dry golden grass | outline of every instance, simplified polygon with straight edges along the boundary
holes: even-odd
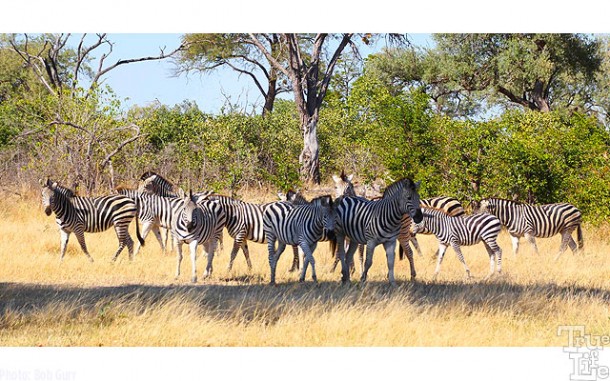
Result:
[[[339,285],[340,274],[327,272],[332,262],[326,244],[320,244],[315,254],[320,285],[314,287],[308,272],[305,284],[298,284],[296,274],[287,272],[293,257],[288,249],[279,261],[277,287],[268,287],[269,272],[265,245],[250,244],[254,268],[249,273],[241,252],[230,275],[226,269],[232,239],[225,234],[225,249],[214,261],[214,275],[209,279],[200,279],[206,262],[201,254],[198,259],[199,284],[190,284],[190,262],[187,254],[182,264],[182,276],[175,281],[175,255],[163,256],[152,234],[134,262],[129,262],[125,250],[115,264],[109,261],[118,244],[114,231],[87,235],[86,239],[95,263],[89,263],[72,236],[64,262],[59,264],[59,235],[54,218],[43,214],[37,194],[33,192],[23,200],[7,194],[0,203],[0,345],[5,346],[550,346],[565,346],[567,338],[556,335],[558,325],[585,325],[588,333],[610,334],[610,272],[608,227],[585,227],[585,251],[576,257],[569,250],[556,263],[553,259],[559,245],[559,237],[538,241],[541,255],[535,256],[526,242],[522,242],[522,252],[515,258],[507,233],[501,233],[500,244],[504,251],[503,276],[484,282],[488,267],[488,257],[482,245],[462,248],[475,280],[465,281],[463,268],[449,248],[439,277],[433,281],[435,240],[431,235],[418,237],[425,257],[416,257],[417,281],[410,282],[408,261],[396,261],[397,287],[392,289],[386,282],[386,260],[381,248],[377,249],[367,285],[361,288],[356,280],[349,286]],[[251,192],[244,198],[259,201],[274,197]]]

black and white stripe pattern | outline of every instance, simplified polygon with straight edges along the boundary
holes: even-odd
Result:
[[[366,244],[366,258],[360,282],[365,282],[369,268],[371,267],[374,250],[377,245],[383,244],[386,252],[388,267],[388,279],[391,284],[395,284],[394,271],[394,264],[396,240],[399,234],[401,221],[404,214],[408,214],[417,222],[421,221],[422,217],[418,192],[419,184],[407,178],[395,182],[386,188],[382,198],[377,201],[372,201],[357,197],[341,197],[336,201],[337,223],[336,230],[337,242],[343,242],[346,237],[351,241],[346,255],[342,244],[338,245],[340,259],[342,266],[342,282],[348,282],[350,274],[349,267],[353,260],[353,256],[358,244]]]
[[[398,239],[400,244],[399,251],[399,259],[403,260],[405,250],[410,263],[412,263],[413,254],[408,244],[410,242],[414,247],[421,258],[423,256],[418,242],[415,236],[411,231],[412,219],[408,214],[405,214],[401,223],[401,227]],[[421,206],[431,207],[442,210],[450,216],[457,216],[464,215],[465,212],[460,202],[455,197],[440,196],[420,200]],[[415,277],[414,266],[411,264],[412,277]]]
[[[423,217],[422,222],[412,225],[413,234],[422,233],[434,234],[439,239],[439,252],[437,264],[434,275],[436,276],[440,271],[440,267],[445,253],[448,246],[453,248],[458,258],[464,267],[468,278],[471,276],[470,271],[464,259],[460,246],[468,246],[473,245],[482,241],[490,257],[490,270],[488,277],[494,274],[494,259],[497,260],[497,272],[501,273],[501,264],[502,252],[497,243],[497,237],[501,229],[501,224],[499,219],[493,215],[485,213],[466,216],[451,217],[442,210],[427,207],[423,207]]]
[[[163,197],[153,194],[142,193],[137,190],[122,188],[116,188],[117,192],[138,201],[138,218],[142,225],[142,236],[144,240],[152,230],[161,247],[163,254],[166,255],[168,237],[170,229],[172,218],[181,205],[181,199],[177,197]],[[161,234],[160,228],[165,228],[167,233],[164,241]],[[134,256],[137,256],[140,249],[140,245],[136,245]]]
[[[151,194],[155,194],[164,197],[179,197],[179,188],[166,179],[160,175],[152,171],[148,171],[143,174],[140,178],[139,183],[139,191]]]
[[[319,240],[323,239],[325,232],[329,238],[334,238],[333,233],[335,221],[334,209],[331,196],[321,196],[304,205],[294,205],[287,202],[279,202],[269,206],[264,213],[263,220],[265,233],[267,238],[271,276],[270,284],[275,284],[276,267],[278,259],[287,245],[298,245],[304,255],[304,262],[299,280],[303,283],[309,263],[312,267],[312,281],[317,282],[313,253]],[[274,248],[277,240],[278,248]]]
[[[120,246],[113,257],[113,262],[127,245],[130,260],[133,259],[133,241],[129,233],[129,225],[137,213],[137,204],[128,197],[121,195],[112,195],[97,197],[78,197],[69,189],[62,187],[55,182],[47,179],[46,183],[41,181],[42,189],[41,193],[43,206],[46,214],[55,213],[57,223],[60,229],[61,239],[60,260],[63,260],[70,234],[74,233],[83,251],[90,261],[94,261],[88,251],[85,241],[84,233],[102,232],[114,226]],[[136,218],[136,234],[140,244],[145,245],[139,231],[139,225]]]
[[[189,244],[192,270],[191,282],[197,282],[196,257],[197,245],[202,245],[207,256],[207,265],[204,273],[204,277],[208,277],[212,274],[214,253],[220,236],[225,223],[225,214],[218,202],[204,199],[199,200],[190,192],[185,197],[181,199],[181,204],[176,213],[172,218],[171,231],[177,245],[177,258],[176,279],[180,274],[180,266],[182,258],[182,244]]]
[[[535,237],[547,238],[561,233],[562,239],[559,251],[555,259],[558,259],[568,245],[574,253],[583,248],[582,221],[582,214],[574,205],[567,203],[562,203],[538,205],[532,205],[515,201],[497,198],[487,198],[480,201],[479,212],[488,212],[498,217],[504,226],[506,226],[512,240],[513,252],[516,256],[518,250],[520,237],[525,237],[533,247],[536,253],[538,253]],[[578,247],[571,235],[574,230],[577,230]]]

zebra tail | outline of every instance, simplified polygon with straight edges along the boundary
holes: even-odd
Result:
[[[584,244],[584,243],[581,224],[578,224],[577,229],[577,233],[578,249],[580,250],[583,248]]]
[[[404,258],[404,251],[402,245],[399,245],[399,260],[403,260]]]
[[[145,246],[145,241],[141,235],[140,233],[139,224],[139,199],[137,196],[135,200],[136,208],[136,214],[135,218],[136,222],[136,235],[139,242],[142,247]]]

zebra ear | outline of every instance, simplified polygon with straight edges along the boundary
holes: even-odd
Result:
[[[347,176],[347,181],[351,182],[353,178],[354,174],[350,174],[352,175]]]
[[[186,196],[186,195],[183,189],[182,188],[178,188],[178,192],[177,193],[180,198],[185,198]]]
[[[421,184],[421,180],[415,183],[415,189],[418,190],[419,190]]]
[[[334,174],[332,176],[333,180],[335,183],[339,183],[341,179],[339,177]]]

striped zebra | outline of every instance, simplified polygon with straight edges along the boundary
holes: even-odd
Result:
[[[218,202],[204,199],[198,199],[189,190],[189,194],[181,198],[181,204],[172,218],[171,232],[176,242],[177,248],[177,256],[176,279],[179,277],[182,258],[182,245],[185,243],[189,245],[192,272],[191,281],[197,283],[196,256],[197,245],[202,245],[207,256],[207,265],[204,273],[204,277],[210,276],[213,271],[213,262],[214,254],[218,240],[222,233],[225,223],[226,216]]]
[[[86,245],[84,233],[102,232],[113,226],[117,235],[119,246],[112,260],[115,261],[125,246],[128,248],[130,261],[133,259],[133,241],[129,233],[129,225],[137,213],[137,204],[128,197],[121,195],[112,195],[97,197],[77,197],[72,190],[61,186],[47,178],[47,182],[41,181],[42,188],[41,193],[44,210],[47,216],[55,213],[57,223],[60,229],[61,241],[60,260],[63,260],[70,234],[75,234],[82,250],[91,262],[93,262]],[[139,243],[144,246],[144,241],[140,234],[138,221],[136,217],[136,233]]]
[[[408,213],[416,223],[422,220],[422,215],[418,190],[420,182],[414,183],[411,179],[406,178],[397,181],[387,187],[381,199],[377,201],[372,201],[356,197],[340,197],[335,203],[337,218],[337,225],[335,230],[337,242],[344,242],[345,238],[351,240],[346,254],[343,245],[338,245],[339,255],[342,267],[342,282],[347,283],[350,277],[349,267],[353,261],[353,256],[358,244],[366,244],[366,258],[361,277],[361,283],[366,281],[368,271],[371,267],[375,246],[383,244],[386,252],[388,271],[388,277],[390,284],[395,285],[394,266],[396,240],[399,233],[402,216]]]
[[[179,197],[179,188],[173,184],[169,181],[158,174],[152,171],[147,171],[140,177],[139,182],[139,189],[146,192],[150,194],[155,194],[164,197]]]
[[[453,217],[449,215],[443,210],[427,207],[423,207],[423,220],[419,223],[413,224],[411,229],[414,234],[423,233],[434,234],[439,241],[439,252],[437,264],[434,275],[436,277],[440,271],[441,264],[448,245],[453,248],[458,258],[463,265],[467,275],[467,279],[471,277],[470,271],[464,259],[460,246],[468,246],[476,244],[482,241],[490,257],[490,271],[487,278],[493,275],[495,260],[497,260],[497,271],[501,274],[501,264],[502,252],[497,243],[497,237],[501,229],[501,223],[499,219],[493,215],[487,213]]]
[[[304,282],[307,269],[310,263],[312,268],[312,280],[317,283],[317,277],[315,269],[315,261],[313,255],[318,242],[326,233],[329,238],[334,238],[335,215],[331,196],[322,196],[314,199],[309,203],[304,205],[294,205],[287,202],[279,202],[271,205],[264,211],[263,222],[268,245],[270,270],[271,274],[270,284],[275,284],[276,267],[278,259],[285,249],[286,245],[298,245],[304,255],[304,261],[301,271],[299,281]],[[274,249],[277,240],[278,248]]]
[[[153,194],[142,193],[135,189],[129,189],[120,187],[115,189],[117,193],[129,197],[138,202],[138,212],[137,216],[142,225],[141,233],[144,240],[152,230],[160,245],[164,256],[167,251],[167,243],[170,230],[172,216],[174,215],[174,210],[180,205],[181,201],[179,197],[163,197]],[[138,255],[141,246],[136,244],[134,258]],[[165,239],[163,239],[160,228],[164,228],[167,232]]]
[[[226,215],[226,227],[229,234],[234,240],[234,244],[230,256],[228,271],[231,271],[235,259],[240,248],[241,248],[246,260],[248,268],[251,270],[252,266],[249,253],[248,241],[252,241],[258,243],[267,243],[266,236],[263,227],[263,214],[266,208],[273,203],[259,204],[249,203],[226,196],[218,195],[209,195],[207,199],[218,201],[222,207]],[[294,257],[292,267],[289,271],[292,272],[299,269],[298,247],[294,246]]]
[[[335,187],[335,196],[337,199],[342,196],[349,197],[362,197],[356,194],[354,186],[351,180],[353,179],[353,174],[347,176],[344,171],[338,176],[333,174],[332,177]],[[358,250],[361,273],[364,265],[364,245],[358,245]],[[331,273],[333,273],[340,261],[339,254],[336,250],[333,254],[334,260],[330,270]],[[355,268],[353,261],[350,266],[350,273],[354,274]],[[349,238],[344,243],[349,246]]]
[[[465,211],[459,201],[455,197],[440,196],[420,200],[421,206],[429,207],[439,209],[451,216],[460,216],[465,214]],[[403,260],[405,250],[408,256],[409,251],[408,242],[412,244],[421,258],[423,255],[415,235],[411,231],[412,220],[409,215],[404,215],[401,224],[401,228],[398,239],[400,243],[399,252],[399,259]]]
[[[538,205],[534,205],[498,198],[487,198],[480,201],[478,212],[488,212],[498,217],[504,226],[506,226],[512,240],[513,252],[516,256],[518,251],[520,237],[525,237],[533,247],[536,253],[538,253],[535,237],[548,238],[560,233],[562,237],[560,248],[555,260],[557,260],[565,250],[567,245],[575,253],[583,248],[582,221],[581,212],[574,206],[568,203],[562,203]],[[577,233],[578,247],[571,235],[575,229]]]

